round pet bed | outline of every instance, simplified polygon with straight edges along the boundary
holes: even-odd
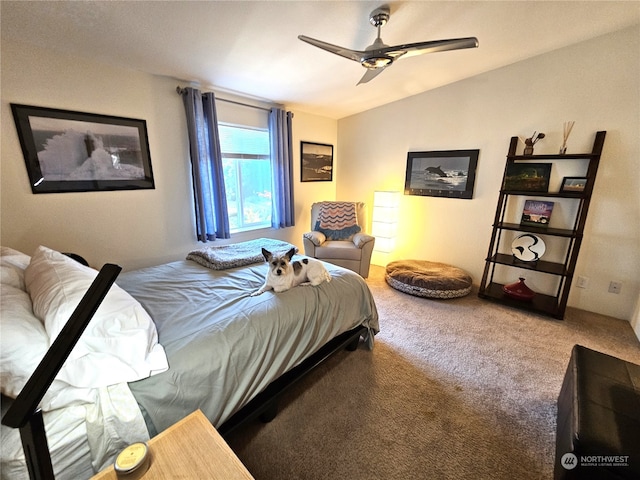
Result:
[[[429,298],[448,299],[465,296],[470,293],[472,286],[472,280],[469,274],[459,268],[447,264],[420,260],[401,260],[392,262],[387,265],[385,279],[392,288],[412,295]]]

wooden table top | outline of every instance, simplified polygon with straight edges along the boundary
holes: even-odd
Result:
[[[201,411],[197,410],[156,436],[148,442],[149,452],[151,457],[149,470],[143,475],[142,480],[204,479],[219,480],[254,480],[252,475],[248,471]],[[91,478],[93,480],[117,480],[116,473],[113,464]]]

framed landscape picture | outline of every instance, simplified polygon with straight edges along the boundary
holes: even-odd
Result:
[[[409,195],[416,195],[468,199],[472,199],[474,187],[476,170],[479,154],[479,150],[457,150],[441,151],[409,152],[407,156],[407,162],[404,194]]]
[[[561,185],[560,192],[573,192],[577,193],[584,192],[587,182],[587,177],[564,177]]]
[[[332,181],[333,165],[333,145],[308,142],[301,141],[301,182],[327,181]]]
[[[509,191],[546,192],[548,192],[552,163],[542,163],[520,162],[521,163],[508,162],[506,168],[503,189]]]
[[[12,111],[33,193],[50,193],[112,190],[155,189],[150,157],[146,125],[144,120],[22,105],[11,104]]]

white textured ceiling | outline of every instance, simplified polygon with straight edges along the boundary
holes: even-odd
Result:
[[[332,118],[340,118],[610,32],[640,23],[640,1],[405,1],[393,2],[369,1],[6,1],[0,3],[2,37],[97,60],[109,64],[161,75],[284,104],[288,107]],[[371,10],[385,4],[391,7],[391,19],[382,29],[382,38],[387,45],[472,36],[479,38],[479,48],[436,53],[401,59],[369,83],[355,86],[365,70],[359,64],[316,48],[297,39],[302,34],[344,47],[362,50],[374,40],[377,30],[367,21]]]

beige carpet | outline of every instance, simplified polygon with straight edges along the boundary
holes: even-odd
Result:
[[[229,438],[229,443],[257,480],[386,479],[552,479],[555,442],[556,400],[573,344],[581,344],[640,364],[640,343],[627,322],[569,308],[565,321],[552,320],[480,300],[476,291],[461,299],[432,300],[413,297],[391,289],[384,281],[384,268],[374,266],[368,281],[379,311],[381,329],[372,352],[361,346],[354,352],[341,352],[293,388],[281,401],[279,415],[269,424],[251,424]]]

